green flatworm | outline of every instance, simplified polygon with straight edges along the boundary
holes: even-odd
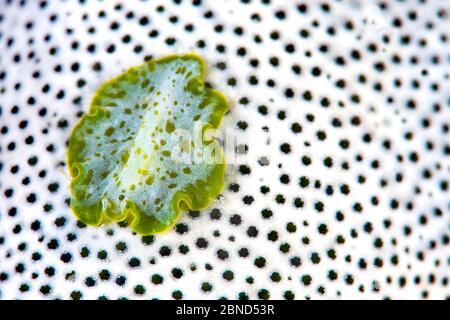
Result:
[[[81,118],[71,132],[67,154],[67,163],[72,180],[70,185],[71,197],[70,206],[75,215],[84,223],[95,226],[114,221],[127,221],[132,229],[142,235],[161,233],[174,225],[182,211],[203,209],[208,206],[221,191],[224,183],[225,161],[217,141],[212,139],[198,143],[177,138],[177,132],[191,132],[197,124],[201,126],[200,133],[202,137],[206,129],[217,129],[228,107],[225,97],[218,91],[208,88],[204,83],[204,60],[194,53],[168,56],[133,67],[117,77],[104,83],[95,93],[88,112]],[[175,152],[186,156],[188,160],[195,158],[197,150],[215,151],[215,161],[183,161],[173,156]]]

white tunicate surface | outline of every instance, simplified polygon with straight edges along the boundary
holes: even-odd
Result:
[[[0,298],[96,299],[101,298],[219,299],[298,299],[349,298],[362,299],[449,298],[450,176],[450,44],[450,9],[447,1],[312,1],[239,0],[115,1],[52,1],[1,1],[0,6]],[[241,145],[239,160],[227,166],[225,187],[219,199],[207,210],[185,214],[174,229],[162,235],[143,238],[116,224],[101,228],[83,227],[70,212],[67,202],[69,181],[65,155],[70,129],[87,110],[94,91],[104,82],[148,58],[195,51],[208,62],[206,81],[226,95],[231,105],[221,128],[231,130]]]

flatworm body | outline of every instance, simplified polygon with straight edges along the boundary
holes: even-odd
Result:
[[[205,130],[218,128],[228,107],[226,100],[221,93],[204,85],[204,61],[195,54],[169,56],[134,67],[117,77],[103,84],[94,95],[88,113],[82,117],[71,133],[67,157],[69,171],[72,178],[70,188],[72,196],[71,207],[75,215],[86,224],[96,226],[106,222],[126,220],[135,232],[145,235],[162,232],[173,226],[182,211],[204,209],[222,191],[224,181],[225,161],[217,142],[213,139],[195,144],[192,140],[181,140],[177,132],[192,133],[195,126],[200,126],[202,138]],[[198,151],[215,151],[214,161],[191,161]],[[175,153],[186,157],[177,157]]]

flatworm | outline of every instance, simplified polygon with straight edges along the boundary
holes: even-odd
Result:
[[[218,91],[208,88],[204,83],[204,60],[194,53],[168,56],[133,67],[117,77],[105,83],[96,91],[88,111],[72,130],[67,154],[68,166],[72,180],[70,186],[72,211],[84,223],[95,226],[114,221],[127,221],[132,229],[139,234],[146,235],[163,232],[175,224],[182,211],[203,209],[209,205],[221,191],[224,183],[225,159],[216,139],[204,140],[203,135],[207,129],[217,129],[228,107],[225,97]],[[194,127],[200,127],[200,139],[191,139]]]

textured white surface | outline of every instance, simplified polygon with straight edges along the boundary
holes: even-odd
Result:
[[[432,0],[422,1],[184,1],[1,1],[0,12],[0,298],[156,298],[255,299],[268,297],[272,299],[371,298],[450,298],[449,267],[450,205],[448,191],[450,164],[449,126],[450,112],[450,54],[449,37],[450,9],[447,1]],[[240,163],[228,166],[223,196],[206,211],[184,215],[176,229],[144,243],[140,237],[116,225],[100,228],[79,228],[65,201],[69,196],[65,161],[66,141],[81,112],[87,110],[91,96],[99,85],[127,68],[141,63],[145,58],[192,51],[201,54],[209,65],[207,81],[227,95],[232,107],[222,126],[233,129],[241,143],[247,144],[248,153],[240,157]],[[108,269],[111,278],[102,281],[98,273]],[[120,252],[115,245],[124,241],[128,250]],[[225,280],[223,273],[232,270],[233,280]],[[263,218],[264,209],[270,209],[273,217]],[[140,284],[146,291],[139,295],[134,288]],[[123,286],[116,283],[117,277],[127,278]],[[259,257],[265,258],[265,266],[257,267]],[[284,244],[291,246],[284,254],[279,248]],[[136,260],[141,262],[139,267],[129,267]],[[158,274],[164,281],[158,284]]]

